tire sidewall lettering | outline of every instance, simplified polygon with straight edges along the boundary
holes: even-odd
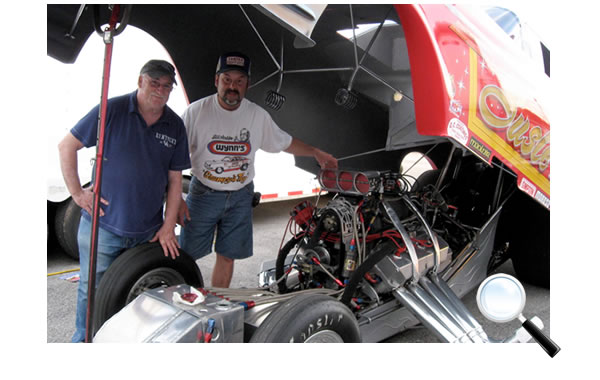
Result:
[[[309,321],[305,328],[301,331],[290,338],[289,343],[299,342],[303,342],[316,333],[323,330],[329,330],[343,322],[344,318],[343,314],[339,313],[327,313],[313,320]]]

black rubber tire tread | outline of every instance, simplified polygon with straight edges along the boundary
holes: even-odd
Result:
[[[284,272],[284,268],[285,260],[290,251],[291,251],[301,239],[301,237],[294,237],[285,244],[279,252],[276,260],[275,273],[275,278],[279,279],[283,276]],[[280,293],[283,294],[288,292],[286,281],[287,280],[283,280],[278,283],[278,288]]]
[[[345,343],[356,343],[361,342],[360,329],[354,315],[345,305],[333,298],[326,295],[305,294],[296,296],[278,306],[265,320],[256,331],[250,340],[250,343],[302,343],[311,336],[318,332],[325,330],[330,330],[338,333]]]
[[[103,276],[96,291],[94,313],[94,323],[96,332],[102,325],[106,321],[125,306],[128,295],[133,285],[145,274],[155,269],[164,267],[173,269],[182,275],[186,284],[199,288],[203,288],[204,284],[200,270],[194,260],[180,248],[180,255],[175,259],[165,257],[160,242],[143,244],[122,253],[110,266]]]
[[[72,198],[70,198],[59,205],[56,212],[54,223],[55,235],[60,246],[67,255],[75,260],[79,260],[79,254],[77,238],[79,225],[81,214],[81,209]]]

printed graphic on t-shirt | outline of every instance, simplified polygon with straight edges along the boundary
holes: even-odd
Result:
[[[237,182],[244,183],[249,176],[245,173],[251,164],[251,159],[247,157],[251,152],[250,133],[246,128],[242,128],[238,136],[214,135],[207,146],[208,151],[219,158],[216,159],[204,161],[204,178],[216,183],[227,184]],[[218,156],[226,156],[221,158]]]
[[[220,160],[216,160],[206,161],[204,165],[205,169],[208,170],[213,171],[218,174],[225,172],[235,171],[239,170],[243,171],[247,170],[251,159],[244,157],[231,156],[227,156]]]

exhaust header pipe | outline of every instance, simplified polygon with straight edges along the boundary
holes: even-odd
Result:
[[[394,296],[424,325],[443,342],[456,343],[481,343],[490,341],[480,325],[456,295],[446,286],[442,282],[436,275],[432,280],[425,276],[420,277],[419,282],[413,282],[397,288],[393,292]]]

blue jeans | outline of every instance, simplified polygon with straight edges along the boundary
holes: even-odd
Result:
[[[77,295],[76,330],[71,340],[74,343],[85,341],[86,331],[87,297],[89,270],[89,260],[91,237],[91,221],[82,216],[80,220],[78,235],[78,240],[80,267],[80,278]],[[123,252],[128,249],[148,241],[154,237],[155,232],[146,237],[137,239],[122,237],[99,227],[98,236],[97,260],[96,269],[96,288],[98,285],[103,275],[113,261]]]
[[[253,182],[236,191],[215,191],[202,184],[197,178],[193,176],[186,200],[186,203],[190,212],[191,220],[186,220],[185,227],[181,229],[179,241],[183,250],[196,260],[212,252],[214,239],[215,252],[230,259],[242,259],[253,255],[252,204],[254,189]],[[216,240],[214,237],[216,227]]]

